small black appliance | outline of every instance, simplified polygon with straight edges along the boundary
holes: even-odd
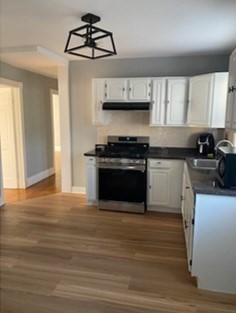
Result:
[[[206,156],[209,154],[214,153],[215,142],[214,139],[213,135],[210,133],[201,133],[197,138],[196,143],[196,147],[198,154],[203,155],[201,156]]]
[[[217,151],[217,156],[216,156],[219,161],[218,163],[217,174],[217,179],[221,187],[228,188],[236,188],[236,148],[231,147],[227,146],[228,147],[219,147]]]

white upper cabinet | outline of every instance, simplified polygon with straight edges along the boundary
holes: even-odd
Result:
[[[106,79],[105,82],[105,101],[115,101],[150,101],[151,93],[151,79],[147,78],[131,78],[127,79],[123,78],[119,78],[121,79]]]
[[[228,87],[227,104],[226,119],[226,123],[225,123],[227,128],[231,128],[236,129],[236,49],[235,49],[232,54],[230,58],[229,71],[229,82]]]
[[[139,101],[150,101],[151,95],[151,79],[141,78],[132,78],[134,79],[129,79],[128,84],[129,82],[129,100],[134,101],[132,100]]]
[[[166,89],[166,79],[162,78],[157,78],[153,79],[152,101],[152,105],[150,117],[150,124],[151,126],[160,125],[164,125],[165,119],[165,109]]]
[[[188,90],[188,79],[186,78],[169,78],[171,79],[167,79],[167,102],[166,123],[168,125],[185,125],[187,116],[187,112]]]
[[[150,125],[153,126],[164,125],[177,126],[181,126],[186,125],[187,106],[188,84],[188,78],[182,77],[177,77],[175,78],[157,78],[153,79],[152,104],[150,119]]]
[[[105,97],[104,97],[106,101],[123,101],[127,100],[127,80],[125,79],[109,79],[105,81]]]
[[[93,105],[92,112],[92,121],[93,125],[103,125],[108,124],[108,119],[107,112],[104,112],[102,108],[104,99],[104,95],[105,83],[103,79],[93,79],[92,84],[92,101]]]
[[[188,125],[205,126],[209,127],[224,128],[225,126],[226,102],[227,93],[228,77],[228,73],[211,73],[213,74],[208,74],[196,76],[190,78],[189,89],[189,98],[188,117],[187,121]]]

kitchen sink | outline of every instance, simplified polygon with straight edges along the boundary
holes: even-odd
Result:
[[[218,160],[214,159],[206,159],[194,158],[190,158],[190,164],[192,168],[206,170],[212,170],[216,169],[216,168],[218,164]]]

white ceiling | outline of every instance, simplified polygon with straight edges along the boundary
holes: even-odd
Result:
[[[84,25],[80,17],[90,12],[101,17],[101,21],[96,26],[113,32],[118,55],[108,58],[125,58],[192,55],[230,53],[236,46],[236,0],[118,0],[26,0],[0,0],[0,31],[1,57],[2,61],[48,75],[56,76],[56,66],[66,60],[81,60],[63,53],[69,30]]]

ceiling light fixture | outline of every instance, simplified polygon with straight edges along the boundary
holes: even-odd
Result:
[[[75,29],[69,31],[69,35],[64,52],[67,53],[78,56],[83,57],[90,59],[97,59],[110,56],[117,54],[113,38],[113,34],[110,32],[99,28],[93,25],[95,23],[100,21],[100,17],[89,13],[81,17],[81,21],[89,23],[85,25]]]

